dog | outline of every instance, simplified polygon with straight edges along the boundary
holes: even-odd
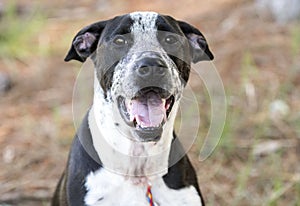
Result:
[[[94,23],[80,30],[74,38],[70,49],[64,61],[77,60],[84,63],[90,57],[94,66],[94,97],[93,102],[74,138],[66,168],[57,186],[52,202],[52,206],[112,206],[116,205],[125,206],[204,206],[204,201],[197,180],[196,173],[174,131],[174,122],[184,88],[189,78],[192,63],[207,60],[213,60],[214,57],[208,46],[206,39],[200,31],[188,23],[177,20],[170,16],[163,15],[153,12],[134,12],[103,21]]]

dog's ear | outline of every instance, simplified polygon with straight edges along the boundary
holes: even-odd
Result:
[[[178,23],[181,29],[189,41],[191,48],[192,59],[193,63],[196,63],[200,61],[207,60],[212,60],[215,58],[214,57],[208,46],[207,42],[205,38],[201,32],[199,30],[187,23],[186,22],[178,21]]]
[[[72,42],[72,45],[67,55],[64,60],[67,61],[73,60],[77,60],[81,62],[83,62],[95,51],[101,34],[103,30],[107,23],[107,21],[101,21],[90,25],[84,28],[77,33]]]

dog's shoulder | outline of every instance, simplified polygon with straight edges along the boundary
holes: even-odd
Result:
[[[173,189],[179,189],[187,186],[192,185],[198,188],[198,185],[195,170],[192,165],[180,141],[174,132],[173,134],[174,138],[171,145],[171,148],[169,156],[169,166],[168,173],[163,177],[165,182],[168,186],[169,187]]]
[[[70,197],[69,202],[72,204],[74,202],[76,206],[79,202],[84,205],[83,199],[86,194],[86,189],[84,185],[87,176],[94,171],[102,169],[101,163],[99,158],[96,153],[94,148],[92,145],[92,140],[87,118],[89,114],[87,114],[84,119],[74,138],[72,145],[67,168],[66,172],[67,186],[66,184],[67,189],[68,197]]]

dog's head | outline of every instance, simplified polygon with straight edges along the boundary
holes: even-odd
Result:
[[[84,28],[74,37],[71,48],[64,61],[75,60],[83,62],[89,57],[93,60],[95,67],[98,86],[97,91],[102,94],[101,98],[112,106],[111,109],[117,108],[118,113],[121,117],[117,124],[124,123],[135,139],[141,141],[158,141],[162,134],[166,123],[173,125],[174,120],[177,110],[179,101],[189,76],[191,62],[195,63],[204,60],[213,60],[213,55],[209,49],[205,38],[199,30],[192,26],[184,22],[176,20],[169,16],[160,15],[153,12],[137,12],[117,17],[110,20],[95,23]]]

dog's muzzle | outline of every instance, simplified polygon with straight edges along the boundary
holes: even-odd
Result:
[[[171,111],[174,103],[173,85],[171,72],[164,60],[157,55],[151,54],[139,59],[135,63],[135,65],[130,74],[123,83],[126,95],[122,96],[123,95],[118,96],[117,100],[120,114],[126,123],[133,128],[140,141],[157,141],[160,139],[162,132],[162,128],[165,122],[166,122]]]

